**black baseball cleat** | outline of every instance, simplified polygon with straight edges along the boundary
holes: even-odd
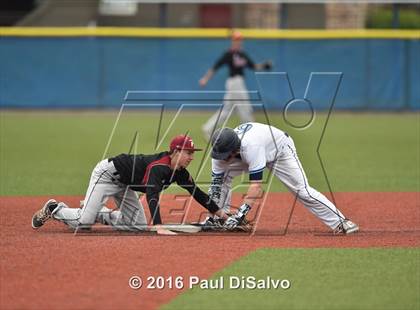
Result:
[[[32,227],[33,229],[37,229],[44,225],[44,224],[47,220],[51,218],[52,211],[56,208],[58,204],[56,200],[52,199],[50,199],[44,204],[43,208],[42,208],[35,213],[32,218]]]

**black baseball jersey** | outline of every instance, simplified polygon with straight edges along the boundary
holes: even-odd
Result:
[[[240,50],[228,50],[217,60],[213,67],[214,72],[215,71],[224,65],[228,65],[229,69],[229,76],[232,77],[239,75],[244,76],[244,68],[248,67],[251,69],[255,69],[255,65],[253,61],[249,57],[246,53]]]
[[[145,193],[149,208],[153,221],[154,225],[162,223],[158,204],[160,192],[167,188],[171,184],[175,182],[180,186],[188,191],[193,196],[195,200],[212,213],[218,211],[218,206],[200,189],[196,186],[188,171],[184,167],[175,171],[171,169],[171,159],[168,151],[156,154],[148,155],[139,154],[137,155],[121,154],[111,159],[119,175],[118,181],[126,185],[130,186],[131,189]]]

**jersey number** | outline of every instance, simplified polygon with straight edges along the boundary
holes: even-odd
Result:
[[[243,124],[235,128],[234,130],[238,135],[243,134],[248,131],[253,127],[252,124],[248,123],[244,123],[246,124]]]

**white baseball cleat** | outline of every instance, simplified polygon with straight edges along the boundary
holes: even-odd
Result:
[[[334,231],[334,234],[351,234],[355,233],[359,231],[359,229],[358,225],[346,219],[341,223],[339,225]]]

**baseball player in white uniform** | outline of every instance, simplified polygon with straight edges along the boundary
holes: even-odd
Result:
[[[305,207],[336,233],[352,234],[358,231],[359,227],[344,216],[330,200],[309,185],[301,163],[299,160],[293,140],[288,134],[272,126],[254,122],[241,124],[234,129],[227,128],[217,129],[212,138],[212,184],[209,190],[209,194],[219,207],[229,212],[232,180],[235,176],[245,173],[249,174],[250,185],[244,200],[237,213],[229,217],[224,224],[227,229],[231,229],[240,224],[253,205],[257,197],[261,197],[263,174],[265,169],[271,170],[275,175],[299,200]]]
[[[231,42],[231,46],[229,50],[224,53],[199,81],[200,86],[204,87],[212,77],[217,70],[224,65],[227,65],[229,69],[229,77],[226,81],[225,86],[226,91],[221,112],[217,112],[203,125],[202,129],[204,134],[209,141],[211,134],[218,124],[224,124],[231,113],[232,109],[236,110],[240,118],[242,123],[254,121],[252,105],[250,104],[244,77],[244,69],[247,68],[254,70],[270,70],[272,66],[271,60],[256,64],[251,59],[242,49],[242,43],[243,37],[240,32],[236,31],[232,33]]]

